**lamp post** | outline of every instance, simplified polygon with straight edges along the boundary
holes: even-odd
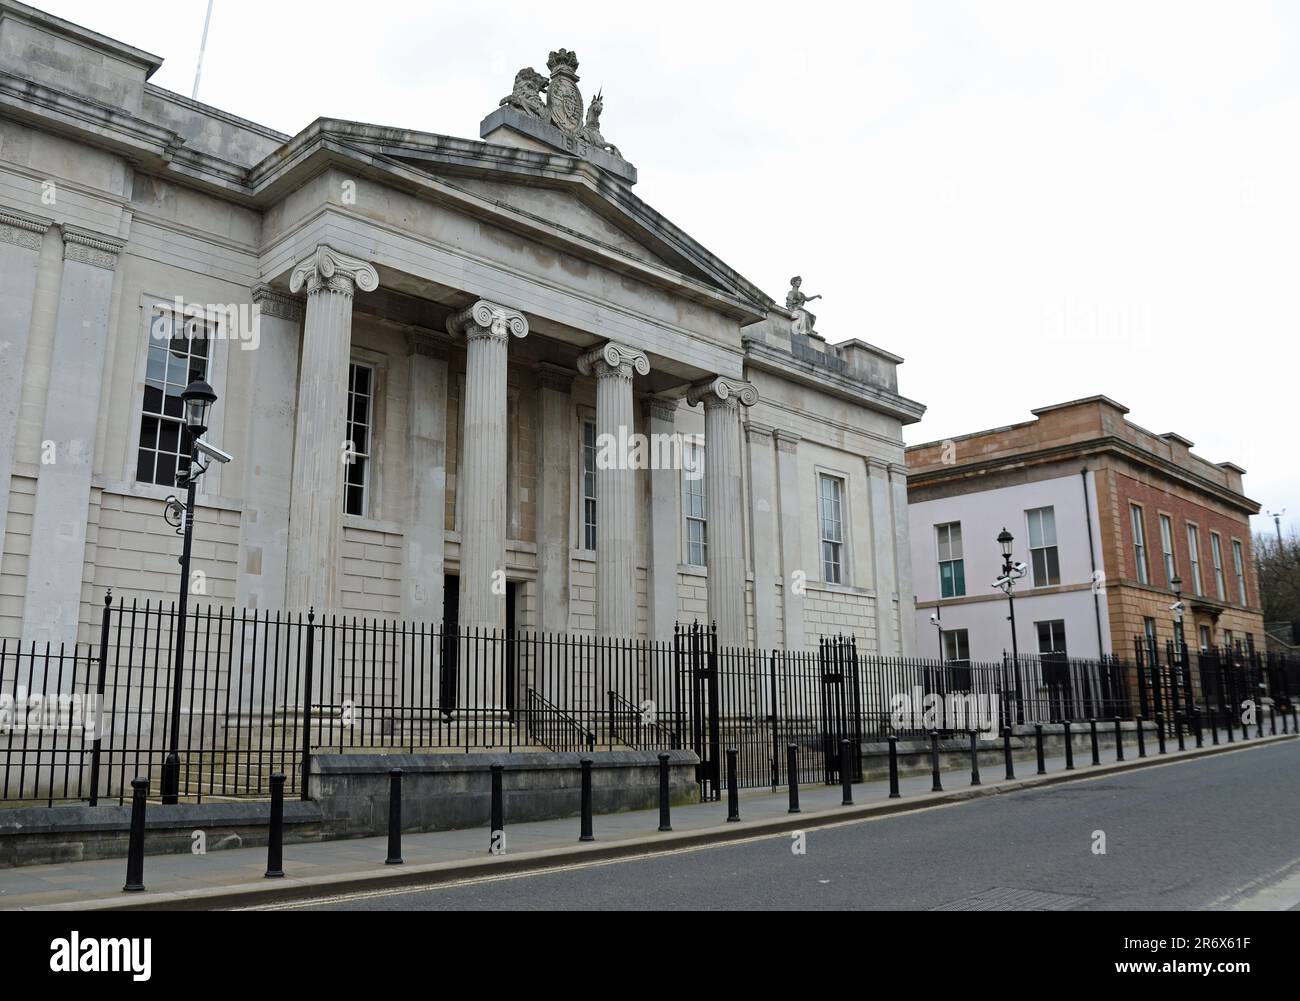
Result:
[[[1014,611],[1014,586],[1016,581],[1025,575],[1025,567],[1012,559],[1012,549],[1014,538],[1004,526],[997,538],[1003,560],[1002,575],[992,586],[1002,589],[1008,598],[1009,616],[1011,631],[1012,650],[1017,706],[1017,723],[1024,723],[1023,699]]]
[[[184,421],[190,444],[189,465],[185,475],[186,500],[183,504],[173,496],[168,498],[164,516],[183,538],[182,554],[180,558],[181,575],[172,677],[172,697],[168,752],[164,764],[160,800],[167,805],[178,804],[180,769],[179,745],[183,668],[195,504],[197,480],[208,468],[199,464],[199,440],[206,430],[208,410],[217,398],[210,385],[201,380],[194,380],[182,393]]]

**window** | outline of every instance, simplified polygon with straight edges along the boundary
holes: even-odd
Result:
[[[1054,518],[1054,507],[1044,507],[1027,511],[1027,515],[1034,588],[1060,584],[1059,560]]]
[[[1199,536],[1197,526],[1189,524],[1187,527],[1191,577],[1193,588],[1193,593],[1197,596],[1203,595],[1200,569],[1199,548]]]
[[[1166,583],[1171,585],[1172,580],[1177,576],[1176,564],[1172,539],[1172,523],[1170,517],[1163,514],[1159,516],[1162,548],[1164,560]]]
[[[1037,633],[1039,654],[1067,654],[1064,620],[1049,620],[1035,623]]]
[[[941,597],[947,598],[965,596],[965,590],[961,527],[960,522],[936,525],[938,550]]]
[[[1144,634],[1147,651],[1152,663],[1156,662],[1157,637],[1156,626],[1154,618],[1143,618]]]
[[[1147,562],[1145,536],[1142,515],[1142,509],[1137,505],[1131,505],[1131,519],[1136,573],[1137,581],[1142,584],[1149,584],[1149,575]]]
[[[1209,651],[1211,644],[1211,634],[1209,626],[1201,624],[1198,628],[1200,647],[1202,651]]]
[[[1222,561],[1221,540],[1218,533],[1211,532],[1211,545],[1217,597],[1221,601],[1226,601],[1226,591]]]
[[[349,367],[349,381],[347,407],[346,439],[350,446],[345,467],[345,513],[364,517],[368,511],[373,411],[374,371],[370,366],[352,362]]]
[[[210,337],[201,320],[180,318],[170,311],[160,311],[151,320],[137,460],[136,478],[140,482],[172,487],[178,485],[188,471],[190,462],[188,437],[183,430],[183,404],[180,395],[191,381],[208,379]]]
[[[685,519],[686,563],[695,566],[706,566],[707,546],[707,530],[702,456],[703,450],[698,444],[688,441],[683,444],[683,508]]]
[[[843,584],[843,531],[842,512],[843,480],[822,473],[819,477],[820,520],[823,581],[828,583]]]
[[[968,629],[959,629],[947,630],[943,631],[943,645],[944,659],[949,662],[957,662],[968,663],[970,658],[968,636]]]
[[[1242,543],[1238,540],[1232,540],[1232,547],[1235,573],[1237,582],[1238,600],[1240,605],[1247,606],[1247,597]]]
[[[597,442],[596,426],[594,422],[584,421],[582,425],[582,481],[581,488],[582,506],[583,548],[594,551],[596,547],[596,488]]]

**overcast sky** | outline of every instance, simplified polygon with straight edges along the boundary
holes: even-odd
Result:
[[[1245,491],[1268,510],[1288,509],[1283,528],[1300,526],[1298,331],[1300,323],[1300,5],[1277,2],[951,2],[781,3],[465,2],[216,0],[199,99],[290,134],[323,115],[474,138],[523,65],[543,70],[550,49],[575,49],[585,97],[605,89],[604,133],[639,168],[638,194],[779,301],[797,272],[817,301],[818,330],[831,341],[859,337],[905,357],[899,389],[929,407],[925,420],[904,432],[911,444],[1026,420],[1031,408],[1103,392],[1131,408],[1130,419],[1152,431],[1182,433],[1211,462],[1230,460],[1248,469]],[[192,89],[206,0],[39,0],[38,6],[166,58],[153,82],[188,95]]]

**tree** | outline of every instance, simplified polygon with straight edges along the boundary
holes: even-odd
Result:
[[[1258,583],[1265,622],[1300,622],[1300,537],[1293,531],[1290,536],[1279,541],[1274,534],[1257,534],[1254,540]]]

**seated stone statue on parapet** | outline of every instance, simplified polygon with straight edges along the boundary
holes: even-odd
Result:
[[[547,120],[547,110],[540,93],[548,88],[549,80],[530,67],[524,67],[516,74],[513,91],[499,102],[499,106],[511,106],[532,117],[542,120]]]
[[[816,317],[804,307],[807,303],[822,298],[821,294],[807,297],[801,290],[803,280],[801,276],[796,276],[791,279],[791,287],[787,294],[786,301],[786,309],[794,314],[791,328],[794,333],[807,335],[814,332]]]
[[[603,110],[603,91],[598,91],[587,111],[585,125],[580,134],[594,146],[606,150],[615,156],[622,158],[622,154],[615,145],[606,141],[600,131],[600,117]]]

